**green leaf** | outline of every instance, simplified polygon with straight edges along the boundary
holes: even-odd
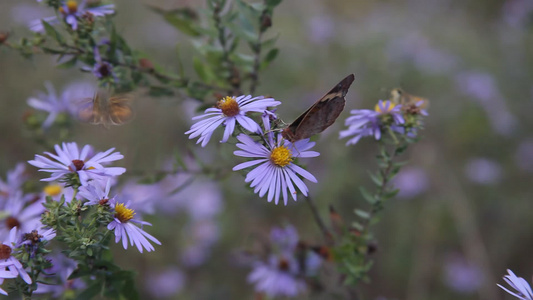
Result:
[[[369,173],[370,177],[375,184],[379,187],[381,187],[383,184],[383,179],[381,175],[382,174],[373,174]]]
[[[200,58],[196,57],[193,57],[193,66],[195,71],[200,78],[204,82],[211,82],[214,77],[215,77],[212,71],[207,64],[203,62]]]
[[[68,69],[76,65],[77,59],[77,57],[75,56],[70,59],[62,63],[57,65],[56,67],[62,69]]]
[[[148,6],[150,10],[160,15],[171,25],[183,33],[190,36],[195,37],[200,36],[199,25],[197,24],[198,18],[196,11],[188,7],[186,7],[170,10],[165,10],[152,6]]]
[[[354,212],[356,215],[364,219],[368,219],[370,218],[370,214],[367,212],[359,209],[355,209]]]
[[[47,35],[53,38],[60,44],[64,44],[64,40],[57,30],[52,26],[50,24],[43,20],[41,20],[42,23],[45,31]]]
[[[268,8],[272,9],[273,8],[278,5],[283,1],[281,0],[265,0],[265,2]]]
[[[365,188],[361,186],[360,189],[359,187],[361,193],[364,198],[368,203],[373,204],[377,201],[374,196],[371,195]]]
[[[276,58],[279,52],[279,49],[275,48],[273,48],[267,53],[263,61],[262,67],[265,67]]]

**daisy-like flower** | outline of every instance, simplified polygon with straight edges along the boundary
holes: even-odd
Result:
[[[70,25],[73,30],[77,30],[78,24],[79,19],[85,16],[92,17],[99,17],[115,13],[113,4],[105,5],[94,7],[87,7],[87,0],[83,0],[79,3],[74,0],[68,0],[63,2],[59,9],[59,13],[64,19],[66,23]],[[36,20],[30,23],[30,30],[37,32],[43,32],[44,30],[41,20]],[[42,19],[48,23],[53,24],[60,22],[57,17],[49,17],[49,18]]]
[[[533,300],[533,292],[530,286],[525,279],[521,277],[517,277],[512,271],[508,269],[509,275],[506,275],[502,278],[516,291],[512,291],[506,288],[499,284],[496,284],[508,293],[522,300]]]
[[[3,216],[0,220],[0,236],[6,236],[11,229],[17,227],[23,232],[29,232],[34,229],[36,225],[40,223],[40,217],[45,209],[41,202],[36,202],[29,205],[25,206],[27,202],[20,191],[11,196],[5,206]]]
[[[74,117],[77,117],[78,109],[75,100],[92,97],[94,93],[94,89],[91,84],[84,82],[75,82],[68,85],[59,96],[50,82],[45,82],[47,93],[39,92],[37,97],[32,97],[27,100],[28,105],[38,110],[46,111],[49,115],[42,124],[43,128],[47,128],[51,126],[59,114],[64,113],[68,114]]]
[[[137,227],[134,223],[151,226],[151,224],[147,222],[133,219],[135,214],[134,210],[127,207],[127,204],[110,201],[115,212],[113,221],[107,225],[108,230],[113,230],[115,235],[115,242],[118,243],[121,239],[124,249],[128,249],[128,237],[131,246],[135,245],[142,254],[144,248],[149,252],[156,250],[150,242],[151,241],[158,245],[162,244],[154,237],[146,232],[141,228]]]
[[[80,187],[79,194],[82,197],[89,200],[85,205],[103,205],[108,204],[110,199],[109,194],[111,186],[111,180],[107,180],[106,184],[105,189],[102,187],[100,182],[95,182],[97,183],[92,182],[86,186]]]
[[[191,129],[184,134],[190,134],[189,139],[200,136],[197,142],[203,147],[207,144],[216,128],[223,124],[225,127],[224,134],[221,142],[226,142],[235,129],[236,122],[248,131],[255,133],[260,132],[260,126],[245,114],[251,112],[264,113],[268,107],[273,107],[282,103],[271,98],[264,98],[263,96],[255,97],[243,95],[235,98],[228,96],[218,101],[216,107],[206,109],[203,115],[194,117],[193,120],[207,118],[192,125]]]
[[[8,237],[0,246],[0,267],[2,271],[0,273],[0,278],[13,278],[19,276],[28,284],[32,284],[32,280],[22,265],[13,255],[13,248],[17,248],[18,244],[17,228],[15,226],[9,233]],[[11,277],[7,277],[3,276],[5,271],[11,273]],[[5,291],[1,290],[6,294]]]
[[[346,145],[355,144],[363,137],[372,136],[377,140],[381,139],[382,128],[384,124],[391,123],[391,126],[403,124],[405,121],[402,115],[401,105],[396,105],[389,101],[384,101],[380,100],[373,111],[365,109],[361,110],[352,110],[351,112],[352,116],[348,117],[345,122],[345,125],[349,127],[349,128],[340,132],[340,138],[344,138],[350,136],[355,135],[354,137],[347,141]]]
[[[89,180],[100,180],[114,176],[122,175],[127,169],[120,167],[104,167],[104,164],[124,158],[119,152],[113,152],[115,148],[112,148],[104,152],[100,152],[93,156],[93,148],[89,145],[85,145],[80,152],[76,142],[71,143],[63,143],[61,147],[55,144],[56,155],[49,152],[44,153],[51,158],[39,155],[35,155],[35,159],[27,162],[34,166],[40,168],[40,171],[48,172],[52,173],[50,178],[41,179],[41,181],[52,181],[61,179],[65,179],[65,176],[71,174],[78,174],[82,186],[86,185]]]
[[[257,262],[253,265],[253,269],[247,278],[250,283],[254,284],[255,291],[264,293],[270,298],[281,296],[282,297],[294,297],[306,290],[306,281],[298,276],[299,265],[294,255],[286,254],[270,255],[268,262]]]
[[[304,196],[308,196],[308,188],[299,176],[316,183],[316,178],[309,172],[297,165],[293,163],[294,158],[301,157],[314,157],[319,156],[318,152],[308,150],[314,146],[315,142],[309,142],[309,139],[299,140],[293,144],[282,138],[281,134],[277,134],[277,142],[274,141],[273,133],[269,132],[266,136],[266,147],[260,143],[255,141],[250,137],[244,134],[237,135],[237,139],[241,142],[236,145],[240,150],[234,151],[234,155],[258,159],[245,162],[238,165],[233,168],[234,171],[240,170],[258,165],[257,167],[249,172],[245,178],[245,182],[251,182],[250,187],[254,188],[254,192],[259,194],[262,198],[268,191],[268,203],[274,199],[275,204],[278,204],[281,193],[283,196],[284,204],[287,205],[288,197],[287,190],[288,188],[292,197],[296,202],[296,190],[294,184],[299,189]]]

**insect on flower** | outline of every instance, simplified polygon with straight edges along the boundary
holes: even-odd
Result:
[[[354,75],[350,74],[342,80],[328,93],[317,101],[307,110],[286,128],[282,132],[283,137],[293,143],[296,141],[310,137],[323,131],[333,124],[344,108],[345,104],[345,96],[354,80]]]
[[[79,107],[78,116],[80,120],[94,124],[101,124],[107,128],[111,125],[121,125],[133,118],[133,112],[131,107],[131,103],[134,98],[134,93],[123,93],[111,95],[109,92],[102,90],[98,90],[92,98],[87,98],[82,100]]]

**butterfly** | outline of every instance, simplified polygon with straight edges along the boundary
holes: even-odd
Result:
[[[93,124],[101,124],[108,128],[111,125],[120,125],[130,120],[133,116],[133,112],[131,108],[131,103],[133,99],[133,93],[125,93],[110,95],[108,91],[100,90],[95,93],[93,97],[84,99],[81,104],[78,112],[78,116],[82,121],[89,122]]]
[[[354,80],[354,75],[350,74],[342,80],[330,91],[316,102],[287,127],[282,132],[282,137],[293,143],[296,141],[310,137],[323,131],[334,123],[337,118],[343,110],[345,105],[345,96]]]
[[[391,93],[390,99],[393,103],[397,104],[401,104],[402,106],[407,108],[411,106],[416,106],[418,102],[423,101],[423,103],[419,106],[417,106],[421,109],[425,109],[429,106],[429,102],[428,99],[417,96],[412,95],[407,93],[401,89],[397,88],[396,88],[392,90],[391,91],[390,95]]]

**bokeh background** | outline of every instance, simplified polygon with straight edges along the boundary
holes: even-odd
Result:
[[[379,1],[300,0],[283,2],[274,13],[272,35],[278,35],[279,56],[261,76],[258,94],[268,94],[283,102],[277,113],[288,123],[348,74],[355,73],[356,79],[347,96],[346,108],[336,124],[321,134],[316,147],[322,156],[303,162],[318,179],[318,184],[309,183],[311,192],[325,218],[328,205],[333,204],[346,220],[354,219],[353,209],[366,205],[358,192],[358,185],[371,186],[367,171],[375,171],[376,143],[368,139],[348,148],[337,136],[350,109],[371,108],[378,99],[387,99],[390,89],[400,87],[410,93],[428,98],[431,104],[422,140],[411,147],[403,159],[410,161],[394,181],[401,194],[387,204],[380,223],[374,228],[379,243],[370,283],[361,285],[365,299],[512,299],[496,286],[509,268],[528,280],[533,276],[533,263],[530,257],[533,246],[533,117],[533,2],[529,0],[412,0]],[[203,150],[184,135],[194,114],[195,102],[182,97],[154,98],[140,95],[135,103],[136,118],[128,124],[108,129],[87,124],[75,124],[74,142],[93,145],[101,151],[115,146],[126,158],[118,164],[129,169],[119,180],[123,183],[173,168],[173,156],[194,152],[206,165],[223,171],[215,178],[181,174],[165,179],[169,190],[193,178],[193,184],[170,199],[153,199],[157,215],[145,217],[154,224],[148,231],[164,242],[155,252],[139,254],[135,249],[113,247],[120,264],[139,271],[139,286],[145,298],[184,299],[252,299],[254,290],[245,282],[249,269],[239,264],[238,253],[267,235],[271,227],[291,223],[297,227],[303,240],[319,241],[320,233],[303,199],[286,206],[269,203],[248,190],[240,173],[231,172],[231,168],[242,160],[233,156],[234,145],[216,143],[216,138]],[[28,60],[0,46],[0,175],[47,149],[37,144],[23,124],[23,117],[30,109],[25,102],[49,80],[59,91],[75,80],[94,81],[91,74],[54,68],[54,59],[45,55]],[[149,55],[155,61],[175,70],[178,51],[187,68],[191,69],[192,48],[189,40],[144,6],[149,3],[166,9],[184,5],[201,6],[201,1],[145,1],[117,0],[117,28],[133,46]],[[0,4],[0,29],[10,31],[14,40],[29,34],[26,25],[32,19],[48,16],[52,13],[32,0],[2,0]],[[151,194],[150,190],[136,190],[125,185],[121,194]],[[36,179],[41,177],[32,166],[27,166]],[[303,295],[303,299],[314,299],[316,295]]]

